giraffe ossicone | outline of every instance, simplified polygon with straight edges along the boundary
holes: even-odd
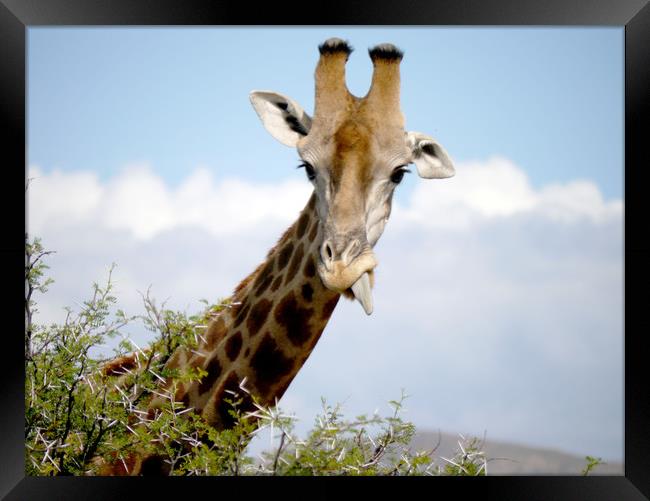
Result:
[[[372,291],[377,263],[373,250],[390,216],[393,193],[412,162],[421,177],[429,179],[454,176],[454,166],[447,152],[435,139],[422,133],[405,131],[400,102],[400,63],[404,54],[392,44],[381,44],[368,50],[374,69],[370,89],[364,97],[352,96],[345,83],[345,65],[353,50],[347,42],[333,37],[319,46],[320,55],[315,72],[315,104],[313,116],[308,115],[298,103],[283,94],[270,91],[250,92],[251,103],[268,132],[283,144],[296,148],[308,179],[315,188],[307,204],[260,265],[236,287],[232,297],[232,308],[225,309],[211,321],[197,350],[177,349],[167,361],[166,367],[180,369],[199,367],[208,373],[202,380],[178,384],[174,399],[192,408],[216,428],[226,428],[233,424],[225,398],[230,391],[237,391],[244,380],[249,391],[261,404],[272,405],[281,397],[316,345],[341,296],[357,299],[367,314],[373,311]],[[132,468],[111,473],[133,475],[148,472],[160,460],[144,458],[134,462]],[[149,403],[149,413],[154,414],[163,401],[158,396]],[[242,406],[253,410],[252,400],[248,398]]]

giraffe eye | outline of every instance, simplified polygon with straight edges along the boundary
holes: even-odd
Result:
[[[312,182],[316,177],[316,173],[312,165],[306,162],[302,162],[299,166],[299,168],[304,168],[308,179]]]
[[[401,182],[405,173],[409,172],[411,171],[405,167],[407,166],[400,166],[396,168],[395,168],[392,173],[390,178],[393,183],[398,184]]]

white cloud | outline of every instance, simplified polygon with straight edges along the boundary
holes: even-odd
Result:
[[[103,195],[104,189],[100,184],[96,174],[88,171],[66,172],[56,170],[46,175],[38,166],[34,166],[29,169],[30,182],[28,192],[28,220],[30,227],[37,231],[42,231],[52,223],[59,221],[69,225],[74,225],[91,220],[95,214],[99,202]]]
[[[354,302],[341,302],[318,345],[282,401],[308,423],[319,409],[321,394],[331,401],[346,400],[349,415],[373,410],[405,389],[414,396],[408,401],[409,415],[418,426],[481,433],[486,428],[490,437],[532,442],[618,460],[622,453],[622,318],[622,235],[623,201],[605,201],[594,182],[583,180],[534,188],[521,168],[504,158],[458,165],[455,179],[419,182],[407,204],[396,206],[377,249],[378,261],[374,314],[368,318]],[[110,262],[119,262],[115,273],[120,301],[127,311],[137,312],[141,304],[136,290],[144,291],[151,283],[154,296],[174,307],[194,309],[202,297],[214,301],[229,294],[241,278],[252,270],[306,203],[310,190],[305,181],[253,184],[234,179],[218,180],[206,169],[199,168],[177,187],[170,187],[147,165],[130,165],[116,178],[101,183],[92,172],[45,172],[32,166],[29,176],[37,178],[30,187],[29,232],[43,238],[46,247],[58,251],[50,260],[55,283],[41,302],[41,319],[60,319],[60,308],[86,298],[92,282],[102,279]]]
[[[197,227],[215,236],[225,237],[236,233],[244,234],[261,224],[279,222],[287,224],[293,221],[310,191],[308,184],[294,180],[265,184],[252,184],[236,179],[225,179],[216,184],[210,171],[199,167],[178,187],[170,189],[148,164],[132,164],[125,167],[119,175],[102,186],[93,173],[83,172],[64,173],[56,170],[45,176],[37,166],[30,168],[30,177],[36,178],[30,187],[30,201],[29,228],[33,234],[40,234],[50,228],[64,229],[86,222],[111,230],[126,231],[139,241],[148,240],[163,232],[182,227]]]
[[[128,230],[138,239],[147,239],[160,232],[174,227],[179,214],[174,210],[180,207],[174,207],[174,197],[161,178],[155,175],[147,165],[134,165],[126,168],[121,175],[109,183],[105,195],[100,203],[101,207],[99,216],[108,229],[123,230]]]
[[[46,176],[38,166],[30,168],[30,177],[36,178],[30,188],[30,230],[37,235],[53,225],[57,228],[68,227],[87,222],[112,230],[126,230],[138,240],[148,240],[162,232],[181,227],[198,227],[215,236],[244,234],[269,221],[286,224],[290,223],[301,208],[311,189],[307,183],[294,180],[263,184],[254,184],[235,179],[222,179],[217,183],[208,168],[197,168],[177,188],[168,187],[147,163],[126,165],[119,176],[102,185],[93,172],[64,172],[56,170]],[[533,189],[524,171],[505,158],[494,157],[484,162],[470,162],[457,165],[457,175],[449,180],[418,183],[407,206],[394,205],[391,227],[409,225],[465,231],[470,226],[483,224],[487,221],[520,215],[539,216],[558,222],[569,223],[584,220],[599,223],[622,218],[623,205],[621,200],[604,201],[598,188],[592,181],[582,180],[546,186],[539,190]]]
[[[445,181],[434,181],[431,186],[427,182],[418,183],[408,207],[395,207],[395,218],[425,226],[463,230],[475,224],[482,224],[487,220],[523,214],[540,214],[555,221],[572,222],[584,219],[599,222],[622,216],[622,205],[621,201],[604,202],[598,188],[593,182],[585,180],[575,181],[565,184],[552,185],[536,190],[532,187],[524,171],[507,159],[494,156],[485,162],[469,162],[458,165],[456,176]]]
[[[582,180],[568,183],[564,185],[552,185],[545,187],[540,194],[539,209],[546,215],[553,219],[564,222],[572,222],[583,217],[595,222],[601,223],[611,219],[620,218],[623,212],[623,203],[619,199],[605,203],[601,194],[594,182]]]

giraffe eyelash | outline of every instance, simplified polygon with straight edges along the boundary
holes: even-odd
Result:
[[[390,179],[395,185],[400,184],[404,175],[404,174],[409,173],[412,171],[406,167],[408,166],[404,165],[403,165],[394,169],[390,177]]]
[[[297,168],[304,168],[306,172],[307,178],[311,181],[315,180],[316,174],[316,173],[313,166],[307,162],[304,161],[299,164]]]

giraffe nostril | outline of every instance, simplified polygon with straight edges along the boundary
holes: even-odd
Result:
[[[333,258],[333,252],[331,247],[327,242],[325,245],[325,249],[326,257],[330,260],[334,259]]]
[[[357,255],[359,252],[361,245],[359,240],[355,239],[350,243],[342,254],[341,258],[345,266],[348,266]]]
[[[329,270],[334,259],[334,255],[332,247],[328,240],[322,244],[321,249],[321,257],[328,270]]]

